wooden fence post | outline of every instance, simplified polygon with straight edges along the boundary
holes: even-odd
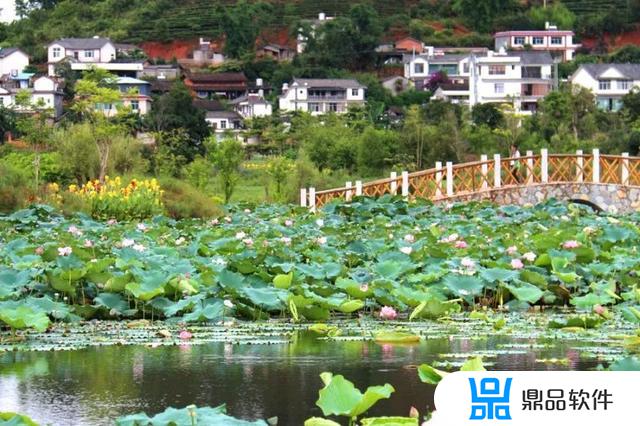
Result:
[[[301,188],[300,191],[300,199],[301,207],[306,207],[307,205],[307,189],[305,188]]]
[[[392,195],[397,195],[397,173],[395,172],[391,172],[390,175],[391,182],[390,183],[390,190]]]
[[[494,188],[500,188],[501,186],[501,158],[500,154],[494,154]]]
[[[577,162],[576,179],[577,182],[582,183],[584,180],[584,164],[583,151],[581,150],[577,150],[576,153],[577,158],[576,159]]]
[[[454,192],[453,187],[454,182],[453,181],[453,163],[451,162],[447,162],[446,165],[446,188],[447,196],[449,197],[453,196]]]
[[[409,194],[409,174],[407,171],[403,171],[402,174],[402,196],[406,198]]]
[[[481,188],[482,190],[486,190],[488,189],[488,185],[487,181],[488,177],[488,156],[482,153],[481,158],[481,172],[483,179],[482,178]]]
[[[548,169],[548,150],[546,149],[541,149],[541,182],[544,183],[548,183],[549,170]]]
[[[310,209],[312,212],[316,212],[316,198],[315,189],[314,187],[310,187],[308,193],[309,191],[309,205]]]
[[[346,182],[345,186],[347,190],[346,191],[346,201],[349,202],[351,201],[353,194],[351,189],[352,187],[352,183],[353,182],[349,181],[347,182]]]
[[[600,156],[599,149],[595,148],[593,150],[593,161],[592,165],[593,177],[593,183],[600,183]]]
[[[526,152],[527,159],[526,176],[526,185],[530,185],[533,184],[534,180],[534,176],[533,169],[534,166],[533,151],[529,150],[527,151]]]
[[[621,184],[627,186],[625,185],[629,185],[629,153],[625,152],[626,153],[622,153],[622,157],[623,157],[621,165]]]
[[[443,196],[442,189],[442,162],[439,161],[435,163],[436,175],[436,187],[435,194],[436,198],[440,198]]]
[[[356,196],[361,196],[362,194],[362,189],[363,191],[362,185],[362,181],[358,180],[355,182],[356,190]]]

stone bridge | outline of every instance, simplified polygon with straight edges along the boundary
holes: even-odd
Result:
[[[364,183],[360,181],[346,183],[345,187],[319,191],[314,188],[301,188],[301,204],[314,210],[328,202],[338,199],[348,201],[355,196],[380,196],[386,194],[400,194],[408,199],[423,198],[438,202],[489,200],[498,204],[534,205],[550,198],[583,202],[611,213],[627,213],[640,210],[640,157],[631,157],[626,153],[619,155],[601,155],[598,149],[586,154],[581,151],[571,154],[550,154],[544,149],[538,154],[528,151],[526,155],[514,158],[502,158],[498,153],[491,159],[483,155],[479,161],[457,164],[437,162],[434,168],[414,173],[403,172],[399,175],[394,171],[389,178]]]

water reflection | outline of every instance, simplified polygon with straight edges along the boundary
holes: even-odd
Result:
[[[225,403],[232,415],[248,419],[278,416],[282,425],[299,425],[310,416],[322,414],[315,404],[321,384],[318,376],[323,370],[345,375],[360,388],[389,382],[396,390],[391,399],[380,402],[369,414],[406,415],[412,405],[423,411],[433,404],[433,388],[419,382],[414,365],[441,360],[440,354],[493,350],[501,343],[514,343],[505,336],[474,339],[430,339],[415,345],[393,345],[354,341],[332,342],[323,341],[308,333],[293,335],[290,344],[252,345],[236,345],[225,343],[150,348],[141,346],[115,346],[63,352],[6,353],[0,356],[0,411],[18,411],[32,416],[36,421],[58,425],[92,425],[113,424],[112,420],[120,415],[143,411],[152,414],[162,411],[168,406],[183,407],[192,403],[213,406]],[[593,366],[580,359],[579,352],[562,343],[549,348],[514,351],[488,359],[496,364],[492,369],[585,369]],[[569,358],[569,366],[540,364],[536,358]]]

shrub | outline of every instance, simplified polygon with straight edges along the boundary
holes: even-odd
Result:
[[[164,177],[161,180],[161,185],[164,191],[162,199],[166,213],[171,217],[176,219],[189,218],[207,218],[221,215],[222,211],[218,206],[214,199],[205,195],[201,191],[185,182],[174,178]]]
[[[124,186],[120,177],[112,179],[106,177],[104,184],[97,180],[91,181],[80,187],[71,184],[65,197],[65,203],[80,204],[82,210],[87,212],[96,219],[110,219],[127,220],[148,218],[163,212],[161,198],[163,192],[155,179],[138,181],[134,179]]]
[[[28,175],[25,171],[10,164],[0,162],[0,212],[10,212],[19,208],[25,207],[27,204],[35,199],[35,195]]]

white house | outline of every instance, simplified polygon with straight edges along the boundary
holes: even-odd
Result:
[[[48,72],[50,76],[55,76],[55,67],[58,62],[66,59],[70,61],[71,69],[77,71],[83,71],[88,69],[92,66],[105,69],[116,74],[130,74],[134,75],[139,71],[143,71],[143,62],[122,62],[116,61],[117,53],[116,45],[107,38],[101,38],[96,36],[92,38],[69,38],[57,40],[48,45]]]
[[[512,103],[516,113],[531,113],[536,111],[538,101],[548,94],[552,89],[554,81],[552,73],[553,61],[549,52],[521,51],[507,53],[503,50],[497,53],[491,52],[485,57],[472,57],[471,75],[469,81],[469,102],[470,106],[480,103]]]
[[[207,111],[206,114],[205,119],[212,128],[217,140],[224,139],[229,134],[233,135],[233,137],[237,139],[239,134],[243,127],[243,119],[236,111],[226,111],[221,110],[217,111]]]
[[[116,84],[121,94],[120,99],[116,104],[100,104],[96,105],[96,111],[102,111],[105,116],[112,117],[116,115],[123,107],[131,108],[132,112],[137,114],[144,115],[148,113],[151,107],[151,96],[150,98],[151,83],[146,81],[128,77],[117,77]]]
[[[29,56],[20,49],[13,47],[0,49],[0,75],[16,75],[23,71],[29,64]]]
[[[598,107],[604,110],[611,111],[616,111],[620,109],[622,105],[622,97],[630,92],[635,87],[640,89],[640,64],[583,64],[577,69],[569,79],[572,84],[586,88],[592,91],[595,96]]]
[[[495,50],[498,51],[501,49],[510,50],[521,50],[526,48],[537,51],[547,51],[551,53],[552,57],[558,57],[564,62],[573,60],[575,52],[581,45],[573,43],[574,31],[567,31],[559,30],[554,26],[550,26],[547,22],[545,30],[517,31],[507,31],[494,34]]]
[[[425,79],[438,72],[443,71],[450,77],[469,77],[470,73],[470,54],[450,54],[440,55],[427,54],[423,55],[406,55],[404,59],[404,77],[414,80]]]
[[[248,118],[263,117],[272,115],[272,105],[259,93],[255,94],[251,93],[235,99],[229,102],[233,107],[235,111],[243,117]]]
[[[0,87],[0,103],[3,107],[12,108],[19,112],[26,113],[34,112],[35,109],[46,109],[51,111],[52,116],[56,119],[62,115],[63,109],[62,101],[63,95],[56,80],[46,76],[42,76],[34,80],[31,87],[23,88],[10,88]],[[15,103],[16,95],[21,91],[26,91],[30,93],[31,97],[30,102],[32,107],[18,107]]]
[[[314,20],[308,20],[306,21],[311,28],[311,33],[310,35],[314,36],[314,30],[327,21],[334,19],[333,17],[326,16],[326,14],[321,11],[318,15],[318,19]],[[306,47],[306,44],[308,40],[306,36],[299,31],[296,42],[296,50],[298,54],[303,53]]]
[[[283,84],[282,94],[279,98],[279,108],[283,111],[306,111],[314,115],[318,115],[331,112],[340,113],[346,112],[350,106],[363,106],[365,103],[365,93],[366,87],[353,79],[295,79],[291,85]]]

